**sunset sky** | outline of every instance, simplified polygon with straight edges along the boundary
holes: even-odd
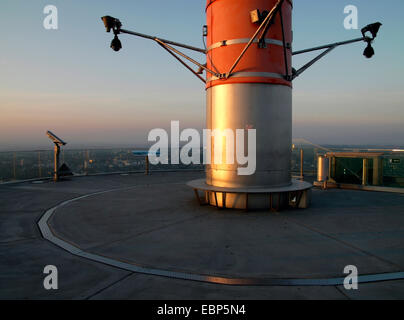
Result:
[[[122,22],[124,28],[202,47],[202,27],[205,23],[205,0],[151,0],[80,1],[2,0],[0,11],[0,150],[50,148],[45,132],[50,129],[67,141],[70,147],[123,146],[143,146],[147,144],[147,134],[151,129],[159,127],[168,128],[171,120],[179,120],[182,128],[203,128],[205,121],[205,92],[203,84],[153,42],[122,34],[123,50],[116,54],[108,47],[113,36],[105,32],[100,17],[107,14],[118,17]],[[358,6],[360,26],[381,20],[383,26],[375,43],[376,56],[369,61],[361,55],[366,44],[361,43],[339,48],[309,70],[294,82],[293,137],[306,139],[319,144],[371,144],[404,146],[404,61],[403,23],[404,2],[400,0],[381,1],[377,0],[294,0],[294,50],[361,36],[359,30],[344,30],[344,6],[351,4]],[[59,30],[45,30],[43,26],[43,9],[49,3],[59,8]],[[294,60],[294,67],[300,67],[314,55],[306,55]]]

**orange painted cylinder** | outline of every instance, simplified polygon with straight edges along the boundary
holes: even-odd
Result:
[[[208,33],[207,38],[207,63],[208,69],[214,70],[221,74],[226,74],[259,27],[260,23],[252,23],[250,13],[258,9],[261,13],[265,11],[270,12],[279,0],[208,0],[206,9]],[[234,70],[232,76],[226,80],[218,79],[211,74],[207,73],[207,88],[217,85],[235,83],[270,83],[291,86],[291,82],[285,79],[286,74],[291,75],[292,71],[291,64],[292,51],[291,46],[293,38],[292,31],[292,0],[284,0],[281,8],[284,34],[282,30],[281,15],[277,14],[265,37],[266,41],[266,48],[260,48],[258,43],[253,43]],[[285,62],[285,55],[283,43],[283,34],[285,35],[287,66]]]
[[[212,163],[206,165],[206,183],[212,186],[230,188],[271,188],[291,186],[292,104],[292,86],[287,75],[291,76],[292,40],[292,0],[283,0],[279,11],[274,11],[274,18],[262,41],[258,41],[263,30],[241,58],[232,72],[230,70],[259,28],[265,16],[264,12],[271,12],[280,2],[276,0],[209,0],[207,4],[207,67],[222,76],[213,75],[207,72],[207,129],[216,130],[225,130],[230,129],[234,132],[243,128],[246,136],[247,129],[256,129],[256,161],[255,172],[250,175],[240,175],[238,163]],[[251,20],[251,11],[261,12],[259,21]],[[213,140],[210,147],[212,155],[215,151]],[[229,77],[225,78],[221,75],[230,73]],[[222,145],[223,153],[227,150]]]

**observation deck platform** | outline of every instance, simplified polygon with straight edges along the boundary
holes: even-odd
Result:
[[[58,183],[48,181],[0,185],[0,299],[9,299],[404,299],[404,194],[343,190],[312,190],[312,203],[308,209],[285,210],[280,212],[260,211],[219,210],[215,207],[199,205],[192,190],[185,183],[203,177],[203,172],[154,172],[150,175],[138,174],[77,177]],[[48,291],[43,288],[43,270],[46,265],[54,265],[58,268],[59,290]],[[359,274],[359,290],[345,290],[343,284],[344,268],[349,265],[357,266]]]

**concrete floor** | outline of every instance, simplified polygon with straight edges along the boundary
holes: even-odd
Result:
[[[149,177],[141,174],[82,177],[56,184],[47,182],[42,184],[25,183],[0,186],[0,299],[404,299],[404,280],[359,284],[359,291],[348,291],[340,286],[307,287],[253,286],[228,286],[167,278],[130,272],[75,256],[42,238],[37,223],[46,210],[66,200],[101,191],[115,189],[119,190],[88,197],[58,208],[50,221],[50,227],[57,236],[85,251],[118,260],[166,270],[231,277],[278,278],[315,278],[342,277],[345,265],[356,265],[361,275],[404,271],[404,195],[396,194],[334,190],[324,191],[314,190],[312,207],[306,210],[286,211],[279,213],[221,210],[197,205],[192,191],[185,186],[185,182],[201,177],[202,173],[183,172],[179,173],[155,173]],[[59,290],[48,291],[43,288],[43,268],[47,265],[56,265],[59,272]]]

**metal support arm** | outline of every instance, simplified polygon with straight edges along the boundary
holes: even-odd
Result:
[[[169,45],[171,45],[202,53],[205,54],[207,53],[207,50],[191,46],[176,42],[136,32],[123,29],[119,29],[118,33],[128,34],[155,41],[163,48],[167,51],[177,60],[202,81],[205,83],[207,82],[187,64],[181,59],[176,55],[179,55],[207,72],[212,74],[220,79],[220,74],[211,70],[204,65],[191,58],[185,54]]]
[[[331,47],[336,47],[338,46],[350,44],[363,41],[370,41],[373,39],[365,37],[360,37],[362,38],[358,38],[350,40],[339,42],[334,43],[316,47],[311,48],[293,52],[292,55],[297,55],[310,52],[316,51],[324,49],[327,49]]]
[[[209,69],[205,66],[199,63],[193,59],[184,54],[172,47],[165,43],[161,40],[157,38],[156,37],[155,41],[166,48],[167,49],[178,54],[184,58],[188,60],[196,65],[201,68],[212,74],[217,77],[220,76],[219,74]]]
[[[195,51],[206,54],[206,50],[199,48],[187,45],[181,43],[175,42],[169,40],[161,39],[157,37],[144,34],[123,29],[119,29],[120,33],[123,33],[132,35],[147,39],[154,40],[158,39],[163,42],[167,44],[169,44],[187,49]]]
[[[266,49],[265,39],[266,35],[268,32],[271,26],[273,25],[275,17],[278,12],[281,12],[281,8],[283,4],[284,0],[282,0],[278,3],[277,3],[273,9],[269,14],[272,14],[272,17],[267,21],[263,31],[262,31],[260,37],[259,35],[258,43],[262,45],[264,49],[265,47]]]
[[[163,44],[161,43],[158,44],[169,53],[184,66],[196,76],[203,82],[206,84],[206,81],[198,74],[188,65],[176,55]]]
[[[292,80],[299,76],[310,67],[326,55],[336,48],[336,46],[334,46],[329,48],[325,51],[312,60],[301,68],[295,72],[294,72],[292,76]]]
[[[354,43],[363,41],[366,42],[371,42],[373,39],[366,37],[360,37],[362,38],[358,38],[350,40],[339,42],[311,48],[293,52],[292,55],[297,55],[310,52],[326,49],[325,51],[316,57],[301,68],[298,70],[293,72],[292,78],[293,80],[300,75],[315,63],[318,61],[337,47],[339,46],[346,45]]]

